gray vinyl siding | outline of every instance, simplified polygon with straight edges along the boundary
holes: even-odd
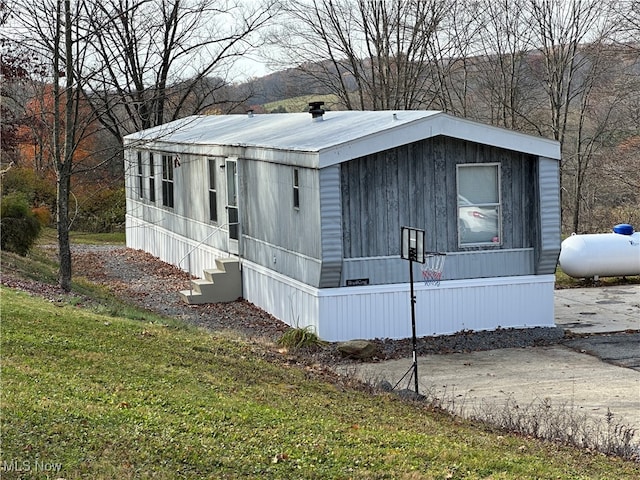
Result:
[[[539,238],[536,251],[536,274],[551,274],[555,273],[561,242],[561,222],[559,182],[559,164],[556,160],[545,158],[539,158],[539,175],[540,179],[539,186]]]
[[[242,257],[312,286],[318,286],[320,281],[321,254],[319,174],[319,170],[298,167],[300,208],[293,208],[293,166],[244,159],[240,159],[242,180],[241,195]]]
[[[343,255],[342,248],[342,217],[340,187],[340,167],[337,165],[320,170],[320,202],[321,216],[322,268],[319,287],[323,288],[340,286],[342,259]]]
[[[370,271],[397,271],[393,264],[400,251],[400,227],[404,225],[426,229],[426,250],[454,253],[483,252],[483,256],[465,255],[451,256],[444,278],[454,279],[534,274],[533,248],[536,244],[537,174],[535,158],[524,154],[445,137],[437,137],[357,159],[342,164],[342,187],[344,250],[345,259],[353,259],[345,269],[342,281],[351,278],[370,278],[370,283],[387,283],[374,281],[366,267],[354,267],[355,260],[371,267]],[[459,247],[458,243],[456,166],[461,163],[500,163],[502,219],[502,243],[498,246]],[[395,280],[398,274],[389,274]]]

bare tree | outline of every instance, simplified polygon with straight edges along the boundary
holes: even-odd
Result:
[[[618,2],[617,1],[616,9],[619,18],[621,35],[620,36],[620,40],[632,48],[639,50],[640,48],[640,0],[623,0]]]
[[[478,41],[480,45],[479,55],[476,59],[477,79],[474,86],[474,95],[477,99],[474,110],[474,116],[489,123],[517,130],[539,133],[535,121],[535,113],[541,106],[540,98],[541,88],[531,77],[529,69],[529,50],[531,46],[531,30],[526,8],[526,0],[484,0],[477,3],[483,7],[475,16],[478,27]]]
[[[81,109],[82,87],[85,80],[81,75],[86,58],[86,41],[90,33],[86,20],[91,16],[90,5],[84,1],[58,0],[45,0],[34,4],[28,1],[15,3],[20,14],[15,17],[19,21],[18,32],[26,32],[22,40],[25,47],[30,49],[40,58],[47,58],[50,62],[48,69],[51,88],[49,101],[41,104],[48,107],[41,112],[41,121],[50,122],[50,140],[46,141],[50,146],[50,153],[56,176],[56,216],[60,266],[59,271],[59,285],[68,292],[71,287],[72,266],[69,236],[70,224],[69,204],[71,189],[71,180],[74,170],[74,156],[79,145],[88,133],[88,129],[94,119]],[[43,85],[47,79],[43,78]]]
[[[532,44],[534,48],[539,49],[542,59],[542,69],[539,73],[539,80],[545,89],[548,104],[549,120],[546,127],[553,138],[563,143],[566,132],[571,104],[579,94],[581,87],[578,72],[582,69],[587,59],[580,53],[579,46],[589,41],[590,37],[604,12],[605,2],[598,0],[569,0],[563,3],[551,0],[529,0],[532,34],[533,32]]]
[[[229,99],[226,89],[229,83],[228,72],[232,63],[253,49],[259,40],[256,34],[270,19],[276,10],[276,2],[272,0],[243,6],[243,2],[212,2],[208,0],[105,0],[98,3],[98,12],[92,20],[92,28],[100,34],[91,38],[95,63],[87,99],[100,115],[100,120],[118,140],[129,133],[151,127],[188,115],[202,112],[214,105],[223,105],[225,101],[230,101],[229,110],[246,98]]]
[[[481,22],[477,19],[482,16],[483,6],[480,2],[469,3],[456,1],[452,1],[447,6],[447,11],[439,26],[439,30],[428,47],[430,54],[430,64],[429,73],[431,77],[428,107],[445,111],[459,116],[473,118],[476,111],[474,107],[474,79],[476,75],[477,56],[480,52],[478,40],[481,35]]]
[[[219,70],[223,75],[230,62],[247,52],[253,45],[252,34],[269,19],[272,3],[249,11],[227,2],[224,9],[215,9],[207,0],[107,0],[100,2],[81,0],[43,0],[39,2],[16,0],[16,32],[20,33],[22,43],[39,57],[48,59],[47,75],[41,78],[40,85],[50,85],[50,101],[40,101],[40,120],[49,126],[38,133],[51,135],[49,141],[42,141],[51,157],[56,175],[57,191],[57,224],[60,264],[59,282],[63,289],[69,290],[71,285],[71,258],[69,236],[72,221],[69,210],[72,176],[80,171],[78,161],[79,145],[94,132],[97,120],[120,142],[124,134],[202,110],[211,103],[215,91],[226,85],[224,80],[212,78],[212,73]],[[82,153],[91,157],[94,152]]]
[[[34,119],[30,117],[27,107],[32,91],[31,79],[35,76],[44,75],[46,68],[45,64],[10,33],[10,26],[15,20],[15,9],[7,2],[0,0],[0,28],[3,33],[0,37],[0,112],[1,126],[0,140],[2,155],[0,162],[5,163],[11,162],[17,166],[21,166],[21,156],[18,148],[24,140],[24,131],[33,126]]]
[[[562,201],[566,213],[572,212],[571,228],[575,231],[579,230],[582,190],[591,160],[601,142],[609,135],[608,120],[617,100],[613,97],[611,102],[594,116],[595,95],[603,80],[606,50],[605,45],[611,37],[612,27],[616,24],[612,2],[603,2],[599,0],[574,0],[563,2],[547,0],[528,0],[533,35],[532,44],[539,49],[541,60],[538,79],[546,92],[548,118],[541,129],[560,142],[564,159],[561,171]]]
[[[445,13],[446,2],[439,0],[311,0],[292,0],[286,3],[286,24],[275,39],[289,61],[313,77],[326,91],[335,94],[346,109],[398,109],[419,108],[425,104],[425,97],[430,77],[427,73],[429,66],[429,46]]]

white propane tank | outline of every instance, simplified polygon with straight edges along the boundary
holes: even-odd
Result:
[[[592,278],[611,276],[625,276],[640,275],[640,232],[633,233],[633,228],[627,224],[622,224],[614,227],[614,233],[573,235],[562,241],[559,262],[564,273],[575,278]]]

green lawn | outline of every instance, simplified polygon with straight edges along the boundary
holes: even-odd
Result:
[[[2,478],[126,479],[136,478],[379,479],[609,479],[640,478],[640,465],[538,441],[487,430],[413,404],[404,403],[387,394],[375,395],[313,379],[304,369],[268,360],[260,347],[189,328],[107,316],[67,303],[53,303],[2,287],[1,292],[2,420]]]
[[[70,241],[72,245],[79,244],[95,244],[125,245],[125,232],[107,233],[92,233],[72,231],[70,234]],[[42,230],[37,242],[38,245],[53,245],[57,246],[57,231],[53,228],[47,227]]]

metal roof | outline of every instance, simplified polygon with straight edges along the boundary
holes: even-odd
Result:
[[[439,135],[452,137],[554,159],[560,159],[560,147],[558,142],[455,117],[438,111],[401,111],[329,111],[320,119],[314,121],[308,113],[192,116],[129,135],[125,139],[126,144],[141,142],[149,143],[155,148],[171,145],[244,147],[253,150],[273,150],[313,154],[316,158],[314,163],[320,168]]]

